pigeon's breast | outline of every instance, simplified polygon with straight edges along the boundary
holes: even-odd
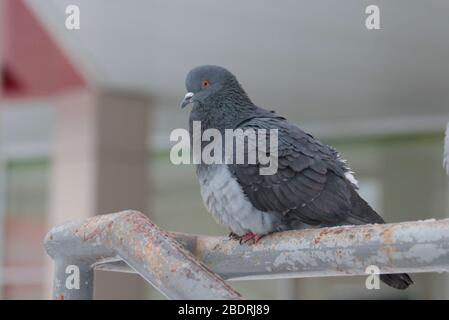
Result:
[[[197,172],[200,185],[202,198],[206,207],[212,214],[217,221],[227,227],[233,232],[239,235],[243,235],[248,232],[260,234],[267,234],[276,230],[281,221],[280,215],[276,213],[260,211],[253,206],[244,193],[238,182],[232,175],[226,165],[200,165]]]

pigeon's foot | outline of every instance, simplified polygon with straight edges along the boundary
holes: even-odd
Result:
[[[239,240],[240,244],[249,242],[250,240],[254,244],[258,243],[261,238],[265,236],[263,235],[258,234],[250,232],[249,232],[242,236],[241,236]]]

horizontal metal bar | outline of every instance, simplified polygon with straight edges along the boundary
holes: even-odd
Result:
[[[382,273],[390,273],[449,272],[449,219],[397,223],[312,229],[276,233],[262,238],[258,244],[241,244],[237,241],[222,237],[213,237],[171,233],[180,243],[213,271],[225,279],[231,280],[337,276],[354,275],[366,275],[365,270],[369,265],[376,265]],[[131,271],[124,262],[117,261],[112,262],[99,262],[95,267],[102,270],[119,271]]]
[[[119,213],[97,216],[82,222],[71,222],[55,228],[48,233],[44,242],[46,252],[56,261],[56,269],[54,285],[54,298],[88,299],[92,297],[91,272],[95,262],[106,259],[120,257],[133,269],[160,291],[168,297],[174,299],[241,299],[241,296],[222,280],[219,276],[212,272],[200,262],[167,233],[156,226],[145,216],[141,213],[136,211],[125,211]],[[88,278],[80,281],[80,289],[67,288],[67,266],[82,266],[81,274]]]

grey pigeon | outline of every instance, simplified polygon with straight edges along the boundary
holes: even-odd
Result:
[[[273,175],[259,175],[260,164],[210,164],[200,163],[197,167],[197,174],[204,204],[218,222],[230,229],[232,235],[244,241],[252,240],[256,242],[263,236],[273,232],[296,229],[376,223],[385,223],[383,219],[361,198],[357,191],[356,182],[348,166],[335,149],[322,143],[312,135],[305,132],[274,112],[256,106],[250,99],[233,74],[219,66],[206,65],[195,68],[188,73],[186,80],[186,88],[188,92],[181,104],[182,108],[193,103],[189,121],[191,134],[193,121],[201,121],[201,131],[211,128],[217,129],[224,135],[224,129],[278,129],[278,171]],[[384,274],[379,277],[384,282],[395,289],[405,289],[414,282],[407,274]]]
[[[443,164],[446,169],[447,174],[449,175],[449,123],[448,123],[446,131],[445,139],[444,154]]]

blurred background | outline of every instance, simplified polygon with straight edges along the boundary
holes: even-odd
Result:
[[[392,222],[449,217],[449,181],[442,168],[443,130],[449,118],[449,2],[441,0],[366,1],[362,0],[280,1],[199,1],[13,0],[0,0],[0,299],[45,299],[50,297],[52,265],[42,248],[43,237],[50,228],[65,221],[127,209],[141,210],[163,228],[176,231],[224,236],[228,232],[217,225],[203,207],[193,166],[175,166],[169,162],[169,134],[174,128],[187,128],[188,111],[179,111],[179,102],[185,93],[184,77],[191,68],[203,64],[219,64],[234,72],[255,103],[277,111],[324,141],[337,147],[350,164],[360,182],[362,194],[387,221]],[[449,276],[444,274],[414,274],[415,285],[403,293],[381,285],[381,290],[365,290],[364,277],[347,277],[231,282],[247,298],[280,299],[354,299],[449,299]],[[137,276],[96,272],[96,298],[163,298]],[[367,30],[365,8],[372,3],[380,8],[380,30]],[[79,5],[80,30],[67,30],[65,8],[71,4]]]

